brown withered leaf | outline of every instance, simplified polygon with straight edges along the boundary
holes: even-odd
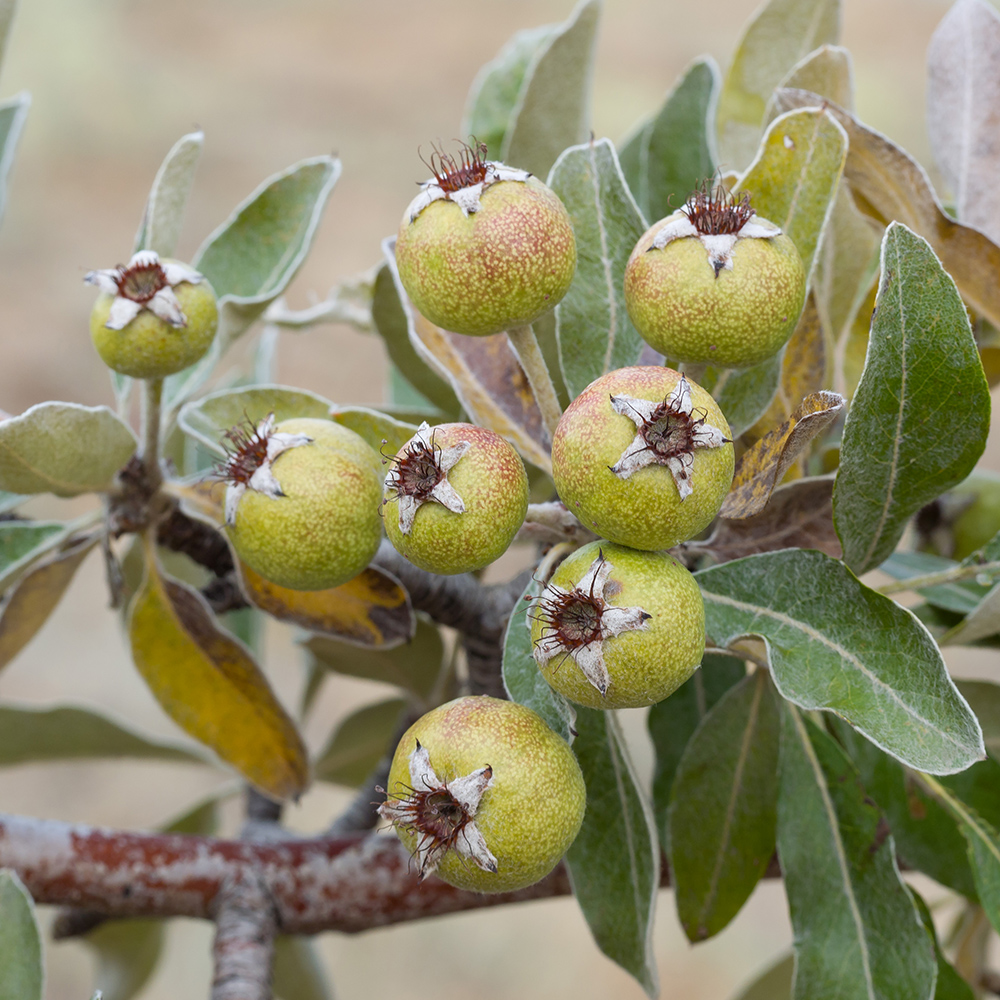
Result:
[[[308,784],[309,769],[307,753],[297,728],[272,691],[269,684],[245,646],[219,627],[203,598],[195,590],[162,574],[150,543],[145,544],[146,577],[130,606],[128,627],[134,664],[163,709],[182,729],[213,750],[251,782],[272,797],[282,799],[298,795]]]
[[[862,124],[850,113],[808,91],[784,89],[776,93],[776,106],[783,111],[823,104],[845,129],[849,139],[849,149],[844,172],[859,208],[882,223],[897,220],[927,240],[957,285],[962,296],[971,307],[1000,327],[1000,283],[995,279],[1000,270],[1000,248],[979,231],[954,221],[944,212],[922,167],[903,150],[884,136]]]
[[[525,374],[514,353],[506,333],[484,337],[465,336],[443,330],[432,324],[415,309],[401,285],[395,263],[395,238],[383,240],[383,250],[409,323],[411,341],[426,363],[449,381],[472,421],[493,430],[512,443],[528,461],[547,472],[551,472],[548,438],[539,409]]]
[[[720,516],[729,519],[744,519],[752,517],[764,509],[775,488],[781,481],[791,464],[808,443],[837,417],[845,402],[844,397],[829,391],[820,391],[807,396],[786,421],[763,437],[741,457],[735,472],[733,486],[720,511]]]
[[[778,388],[768,410],[744,436],[744,441],[751,443],[758,441],[788,420],[795,411],[797,402],[820,390],[826,381],[826,346],[823,329],[813,292],[810,292],[798,323],[785,349]]]
[[[370,566],[353,579],[337,587],[318,591],[297,591],[279,586],[263,578],[237,559],[240,581],[245,594],[252,604],[280,620],[298,625],[310,631],[369,648],[390,648],[408,641],[414,636],[416,622],[409,596],[397,579],[385,570]]]
[[[792,547],[818,549],[835,558],[841,557],[841,547],[834,528],[832,516],[833,475],[800,479],[782,486],[775,490],[763,512],[753,517],[739,520],[719,519],[712,535],[706,542],[693,544],[710,553],[720,563],[762,552]]]
[[[100,539],[96,534],[81,540],[39,563],[22,577],[0,605],[0,669],[7,665],[27,644],[41,628],[58,604],[80,565]]]

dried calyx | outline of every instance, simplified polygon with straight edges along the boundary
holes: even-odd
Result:
[[[288,434],[275,431],[275,415],[271,413],[256,425],[249,418],[224,433],[226,457],[216,468],[217,478],[228,483],[225,502],[226,524],[234,525],[236,510],[240,499],[248,489],[276,498],[285,496],[272,471],[272,465],[279,455],[292,448],[312,443],[312,438],[304,434]]]
[[[429,160],[423,160],[434,176],[421,184],[421,192],[411,203],[408,209],[408,216],[411,222],[432,202],[443,199],[455,202],[466,216],[479,211],[481,194],[489,186],[500,181],[524,182],[531,176],[528,172],[509,167],[499,162],[486,160],[487,146],[473,139],[473,144],[462,143],[457,158],[435,146]]]
[[[410,785],[402,790],[402,794],[388,793],[382,787],[376,790],[391,797],[379,806],[378,813],[395,826],[413,832],[417,837],[415,856],[420,881],[433,872],[449,850],[453,850],[461,857],[471,861],[484,870],[495,874],[498,870],[497,860],[490,851],[474,820],[483,796],[493,783],[493,770],[488,764],[465,776],[446,781],[441,780],[432,767],[427,749],[418,741],[409,758]]]
[[[737,197],[721,185],[712,187],[710,181],[705,181],[680,210],[670,217],[657,232],[648,250],[662,249],[675,239],[690,237],[700,238],[708,253],[708,258],[717,279],[722,270],[733,270],[732,253],[737,240],[747,238],[772,238],[781,234],[780,228],[757,216],[751,205],[749,192]]]
[[[115,297],[105,326],[111,329],[121,330],[143,310],[147,309],[172,326],[179,328],[186,326],[187,321],[172,287],[184,282],[196,284],[203,280],[203,276],[192,268],[174,261],[161,261],[155,251],[140,251],[131,258],[128,265],[119,265],[115,268],[91,271],[84,276],[85,282],[95,285],[104,292]]]
[[[636,436],[610,471],[622,479],[627,479],[640,469],[654,464],[666,466],[672,475],[682,501],[692,493],[691,476],[695,450],[699,448],[716,448],[730,442],[719,428],[707,423],[706,411],[693,409],[689,381],[682,375],[674,390],[660,402],[619,395],[610,397],[612,406],[616,412],[630,418],[636,424]]]
[[[386,497],[399,502],[399,529],[406,535],[411,533],[416,513],[423,503],[437,502],[453,513],[463,514],[466,508],[463,500],[448,481],[447,475],[472,445],[469,441],[463,440],[445,450],[434,443],[434,435],[428,423],[423,422],[401,456],[391,460],[394,464],[386,479]]]
[[[535,599],[529,616],[542,625],[541,637],[533,644],[533,656],[543,669],[553,657],[560,656],[572,658],[592,686],[605,696],[611,681],[603,655],[603,641],[629,631],[646,629],[646,623],[652,616],[639,607],[620,607],[610,604],[607,599],[620,590],[620,585],[608,579],[613,568],[600,551],[586,573],[571,591],[549,583],[542,595]]]

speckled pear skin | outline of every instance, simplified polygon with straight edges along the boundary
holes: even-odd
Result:
[[[271,469],[286,496],[275,498],[247,489],[236,508],[235,523],[226,529],[239,557],[256,572],[277,585],[296,590],[320,590],[335,587],[353,578],[370,563],[382,537],[378,507],[381,500],[383,470],[380,457],[357,433],[325,419],[289,419],[277,425],[276,432],[309,435],[313,443],[289,449],[278,456]]]
[[[487,187],[480,198],[480,210],[466,217],[455,202],[438,199],[423,210],[412,223],[404,213],[396,245],[396,260],[402,284],[419,312],[434,324],[452,332],[480,336],[493,334],[530,323],[553,308],[569,289],[576,267],[576,244],[569,216],[559,197],[537,179],[531,177],[526,181],[499,181]]]
[[[493,769],[493,783],[483,796],[474,820],[499,866],[493,874],[449,851],[439,864],[436,875],[455,887],[486,893],[513,891],[536,883],[553,869],[575,839],[584,816],[586,792],[582,774],[571,748],[533,711],[515,703],[481,695],[454,700],[429,712],[406,731],[396,749],[386,787],[390,798],[405,794],[410,781],[409,758],[417,740],[428,750],[431,765],[440,780],[452,780],[489,764]],[[416,850],[417,834],[397,827],[397,834],[411,852]]]
[[[699,237],[674,239],[661,249],[650,249],[656,233],[669,219],[654,224],[639,240],[626,266],[624,285],[626,305],[634,326],[649,345],[672,360],[738,368],[751,367],[776,354],[791,336],[805,302],[806,278],[802,261],[792,240],[784,234],[771,238],[739,238],[732,252],[733,269],[720,271],[718,278]]]
[[[696,449],[692,473],[692,494],[682,501],[668,467],[656,465],[643,468],[624,481],[610,471],[637,433],[632,420],[613,411],[609,396],[623,394],[642,399],[661,401],[674,389],[681,375],[668,367],[638,366],[611,371],[593,382],[567,408],[556,429],[552,446],[553,476],[561,500],[590,530],[614,542],[643,550],[663,550],[696,536],[712,522],[729,491],[734,473],[734,451],[731,442],[714,449]],[[694,410],[704,410],[708,422],[730,437],[730,428],[717,404],[706,391],[689,379]]]
[[[466,439],[472,445],[448,473],[448,479],[467,507],[464,513],[454,513],[435,501],[423,503],[417,510],[411,534],[404,535],[399,526],[399,503],[387,493],[382,512],[387,536],[398,552],[420,568],[439,575],[450,575],[478,570],[492,563],[506,551],[523,522],[527,510],[529,487],[523,463],[514,448],[493,431],[466,422],[437,425],[433,430],[434,444],[444,450]],[[404,445],[397,458],[406,454]]]
[[[95,348],[106,365],[119,373],[136,378],[159,378],[178,372],[197,362],[208,350],[215,336],[218,320],[218,312],[215,294],[206,279],[199,283],[181,282],[172,288],[188,323],[185,327],[175,328],[145,308],[120,331],[105,327],[115,296],[102,292],[93,306],[90,318],[90,331]]]
[[[550,685],[574,703],[597,709],[635,708],[655,704],[670,695],[700,667],[705,647],[705,621],[703,597],[693,576],[678,560],[666,553],[641,551],[599,540],[577,550],[559,565],[550,582],[569,592],[584,576],[601,551],[612,567],[604,599],[616,607],[640,607],[651,616],[644,630],[631,630],[604,640],[602,649],[611,682],[605,697],[590,683],[571,656],[556,654],[541,672]],[[544,622],[535,614],[531,623],[532,642],[540,640]]]

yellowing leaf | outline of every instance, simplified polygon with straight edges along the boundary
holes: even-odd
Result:
[[[400,300],[407,315],[411,342],[425,362],[451,384],[472,422],[493,430],[512,443],[528,461],[547,472],[552,470],[543,421],[526,376],[505,333],[481,338],[447,332],[431,324],[413,307],[399,281],[394,255],[395,239],[383,241],[383,250],[395,281]]]
[[[277,618],[300,626],[310,631],[332,636],[361,646],[387,648],[399,645],[412,638],[415,628],[415,619],[408,595],[399,582],[385,570],[370,566],[353,579],[337,587],[318,591],[299,591],[281,587],[263,578],[240,561],[238,565],[242,587],[248,598],[255,606]]]
[[[995,325],[1000,326],[1000,248],[979,231],[954,221],[945,214],[922,167],[903,150],[884,136],[864,125],[844,109],[828,103],[827,107],[848,134],[849,148],[844,174],[851,186],[858,207],[884,224],[892,220],[902,223],[927,241],[969,305]],[[778,108],[788,109],[815,105],[816,95],[797,90],[781,90],[777,96]]]
[[[153,553],[146,548],[146,577],[129,610],[129,633],[135,665],[166,713],[189,734],[208,746],[258,788],[279,799],[298,795],[308,783],[307,753],[295,725],[276,698],[256,663],[242,644],[218,628],[206,603],[195,590],[161,575]]]
[[[766,435],[742,456],[736,470],[732,489],[720,511],[720,516],[731,519],[749,518],[763,510],[775,486],[779,483],[796,457],[809,442],[835,419],[846,401],[841,395],[830,392],[817,392],[806,397],[786,422]]]
[[[79,566],[98,541],[97,535],[84,540],[38,564],[21,579],[0,607],[0,669],[7,665],[27,644],[44,624],[59,602]]]
[[[810,293],[796,328],[786,347],[782,360],[778,388],[766,412],[747,433],[745,440],[749,443],[755,442],[790,418],[798,402],[811,393],[821,390],[827,381],[826,344],[814,296]]]
[[[853,74],[850,52],[844,47],[828,44],[824,44],[810,53],[797,63],[780,83],[779,87],[807,90],[830,100],[847,109],[853,108],[854,98]],[[773,94],[769,102],[766,118],[769,122],[776,114]]]

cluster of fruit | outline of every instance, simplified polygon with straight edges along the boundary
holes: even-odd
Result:
[[[529,612],[534,658],[549,684],[572,702],[599,709],[652,705],[673,693],[699,667],[706,642],[701,591],[688,570],[665,550],[699,534],[714,519],[731,486],[735,456],[727,421],[709,393],[670,367],[644,366],[611,371],[588,386],[564,412],[552,437],[552,474],[561,502],[603,540],[584,545],[562,562]],[[276,585],[299,590],[331,589],[367,567],[385,533],[401,555],[436,575],[483,569],[505,552],[525,519],[529,483],[520,457],[492,430],[463,423],[421,426],[383,474],[381,457],[357,434],[329,420],[272,418],[230,431],[225,525],[240,560]],[[532,711],[508,702],[477,696],[439,707],[410,727],[398,746],[382,811],[415,855],[421,877],[433,871],[457,886],[503,892],[533,883],[552,869],[577,834],[586,802],[582,776],[571,749]],[[533,176],[485,159],[485,147],[466,147],[457,159],[436,150],[430,164],[434,174],[404,213],[395,251],[401,280],[415,307],[435,325],[461,334],[483,336],[527,326],[554,307],[570,288],[576,268],[576,246],[570,216],[555,194]],[[795,326],[806,293],[803,266],[792,241],[740,199],[706,184],[682,209],[651,227],[633,251],[624,276],[628,314],[647,343],[673,361],[732,367],[752,366],[779,351]],[[192,363],[210,344],[217,319],[209,288],[194,271],[145,252],[124,267],[87,276],[105,291],[91,321],[95,344],[110,367],[143,378],[161,377]]]

